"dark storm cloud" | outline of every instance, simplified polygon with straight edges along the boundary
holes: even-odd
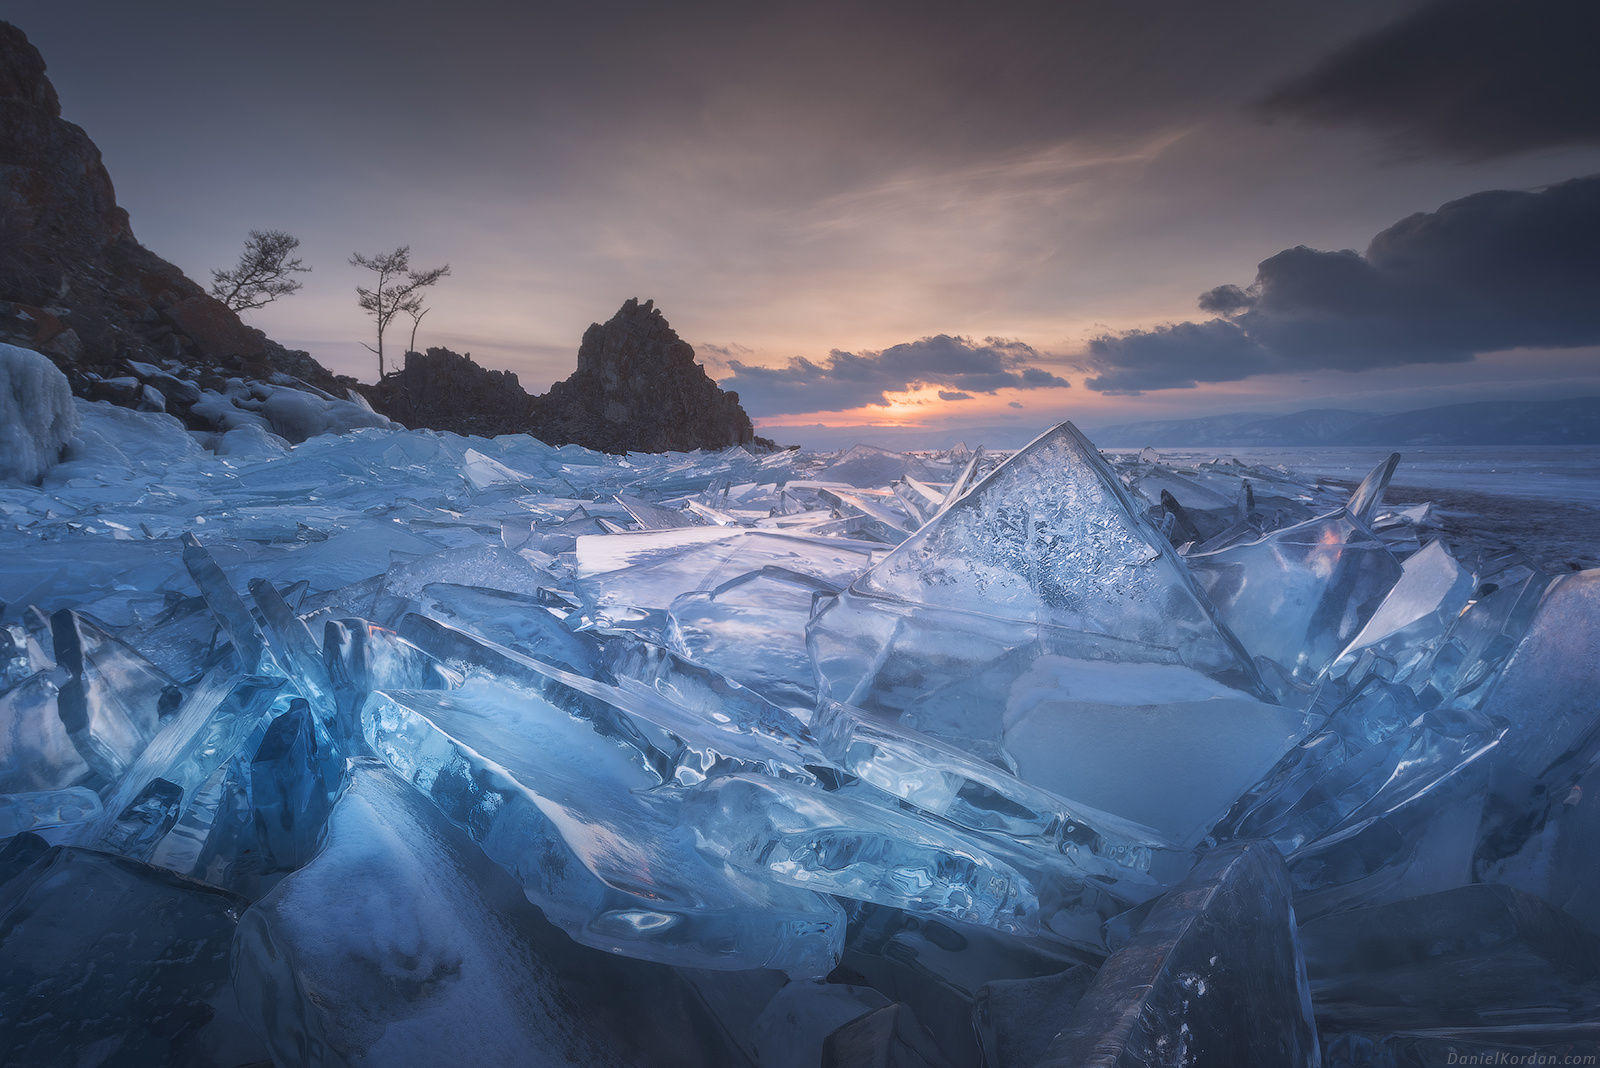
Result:
[[[1033,389],[1070,386],[1066,380],[1033,365],[1043,358],[1037,350],[1021,342],[989,337],[979,343],[970,338],[936,335],[874,352],[851,353],[835,350],[821,363],[796,357],[783,367],[762,367],[735,360],[730,362],[734,375],[721,381],[722,388],[738,391],[744,406],[754,414],[767,416],[818,411],[844,411],[868,405],[888,403],[887,393],[904,391],[920,385],[946,387],[939,395],[946,400],[970,399],[974,393],[992,394],[1001,389]]]
[[[1410,364],[1470,361],[1477,354],[1521,347],[1563,348],[1600,343],[1600,175],[1568,181],[1537,192],[1497,191],[1478,193],[1402,220],[1375,236],[1365,253],[1292,248],[1263,261],[1251,287],[1219,286],[1200,296],[1200,307],[1220,317],[1098,337],[1089,344],[1088,361],[1098,373],[1086,385],[1103,393],[1128,393],[1236,380],[1260,373],[1327,369],[1353,371]]]
[[[1268,114],[1371,125],[1390,133],[1407,152],[1430,149],[1473,160],[1549,147],[1600,144],[1600,66],[1594,51],[1600,39],[1600,5],[1593,0],[1438,0],[1389,25],[1357,39],[1303,76],[1273,92],[1263,103]]]

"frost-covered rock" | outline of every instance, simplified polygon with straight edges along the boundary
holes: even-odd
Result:
[[[266,459],[286,453],[291,447],[283,438],[255,424],[247,424],[229,430],[218,436],[214,449],[217,455],[236,460]]]
[[[395,424],[369,407],[350,400],[331,399],[289,387],[257,387],[266,393],[260,409],[276,434],[291,442],[299,442],[325,433],[341,433],[364,427],[393,428]]]
[[[43,354],[0,342],[0,480],[35,481],[57,463],[62,449],[77,430],[78,417],[67,378]]]
[[[49,482],[58,484],[74,478],[115,478],[139,471],[160,471],[170,464],[195,460],[205,454],[203,449],[176,418],[165,413],[136,411],[103,401],[90,402],[75,397],[72,401],[78,424],[77,432],[62,452],[60,463],[49,473]]]

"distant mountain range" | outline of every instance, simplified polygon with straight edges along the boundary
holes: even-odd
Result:
[[[1473,445],[1600,445],[1600,396],[1547,401],[1473,402],[1386,414],[1374,414],[1332,409],[1312,409],[1289,414],[1263,415],[1256,413],[1213,416],[1195,419],[1148,421],[1118,424],[1090,430],[1089,435],[1100,448],[1136,448],[1146,446],[1253,446],[1374,445],[1378,446]]]

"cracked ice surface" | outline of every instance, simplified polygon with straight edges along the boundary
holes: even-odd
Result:
[[[1130,1065],[1180,1051],[1207,1064],[1314,1063],[1319,1048],[1338,1060],[1440,1057],[1542,1027],[1567,1047],[1590,1039],[1600,956],[1595,907],[1600,619],[1594,573],[1552,577],[1520,557],[1433,529],[1427,506],[1385,504],[1393,458],[1352,490],[1228,459],[1175,465],[1152,451],[1108,459],[1068,423],[1016,453],[749,452],[608,456],[531,440],[372,429],[286,445],[243,437],[210,454],[154,415],[121,413],[81,433],[42,484],[0,483],[0,966],[0,1060],[148,1058],[191,1063],[309,1062],[812,1063],[817,1057],[1002,1064],[1113,1048]],[[1514,959],[1517,982],[1460,982],[1464,968]],[[1413,916],[1450,952],[1410,966]],[[1431,1005],[1427,1036],[1403,1033],[1409,1005]]]

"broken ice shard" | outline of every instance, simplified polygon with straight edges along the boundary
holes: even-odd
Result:
[[[1500,667],[1522,639],[1553,579],[1541,570],[1516,559],[1501,566],[1489,565],[1480,576],[1474,598],[1437,644],[1436,648],[1413,684],[1419,688],[1424,686],[1457,703],[1478,707],[1498,677]]]
[[[1369,677],[1358,687],[1338,698],[1321,726],[1290,751],[1259,782],[1242,794],[1217,832],[1229,839],[1270,838],[1289,856],[1357,811],[1390,781],[1407,757],[1428,756],[1412,750],[1437,721],[1427,718],[1429,706],[1407,687]],[[1440,779],[1457,765],[1437,753],[1426,759]]]
[[[1435,541],[1405,560],[1400,578],[1330,670],[1335,675],[1347,674],[1364,654],[1373,671],[1385,678],[1404,677],[1432,651],[1431,641],[1444,633],[1466,606],[1476,587],[1472,574],[1458,564],[1440,542]]]
[[[147,859],[162,834],[172,827],[195,792],[252,735],[263,730],[286,685],[285,679],[267,676],[239,675],[220,667],[200,681],[106,798],[105,813],[89,841],[139,859]]]
[[[836,962],[845,921],[836,903],[814,894],[750,878],[701,856],[679,824],[674,799],[649,792],[661,779],[641,766],[632,749],[597,732],[591,724],[527,692],[471,681],[463,691],[373,693],[362,715],[367,741],[374,751],[521,882],[529,899],[579,942],[650,960],[711,969],[776,968],[797,976],[824,975]]]
[[[551,573],[535,566],[522,554],[497,545],[457,548],[426,554],[391,566],[384,574],[370,614],[375,621],[391,626],[406,611],[411,610],[431,584],[448,582],[478,587],[491,587],[501,592],[533,597],[541,587],[556,585],[556,579]]]
[[[1145,662],[1149,649],[1068,631],[846,595],[818,614],[808,637],[833,695],[1007,769],[1035,787],[1154,830],[1161,840],[1183,848],[1195,845],[1238,795],[1269,770],[1310,729],[1305,714],[1265,702],[1181,664]]]
[[[836,592],[837,587],[815,577],[774,567],[739,576],[709,591],[684,594],[670,603],[672,627],[669,637],[673,647],[691,659],[731,676],[777,703],[803,713],[809,710],[816,702],[816,676],[806,647],[805,632],[817,594]]]
[[[248,588],[265,624],[266,636],[277,661],[290,672],[296,686],[310,699],[326,702],[332,701],[332,685],[323,662],[323,654],[305,623],[296,615],[273,584],[261,579],[251,579]]]
[[[1238,646],[1218,624],[1184,564],[1165,539],[1144,520],[1120,482],[1088,440],[1071,423],[1064,423],[1035,440],[996,469],[859,579],[851,589],[858,593],[1048,624],[1173,650],[1182,662],[1202,670],[1251,672]]]
[[[65,680],[65,673],[53,669],[28,676],[9,689],[0,692],[0,792],[9,793],[63,788],[84,782],[94,774],[70,738],[58,711],[58,683]]]
[[[233,895],[133,861],[83,849],[56,846],[0,887],[0,1060],[8,1064],[241,1064],[261,1061],[266,1054],[239,1015],[230,978],[229,958],[236,920],[246,903]]]
[[[62,789],[0,794],[0,841],[21,833],[32,832],[48,838],[57,838],[70,829],[99,817],[102,811],[100,799],[95,792],[84,787],[68,787]]]
[[[572,716],[588,721],[602,736],[615,739],[634,754],[641,767],[662,774],[673,764],[674,756],[645,735],[627,714],[605,699],[598,699],[575,689],[550,669],[556,667],[410,612],[401,622],[406,647],[434,658],[459,679],[474,676],[486,677],[527,692]],[[369,685],[368,690],[421,689],[396,680],[386,685]],[[551,616],[544,625],[559,630],[559,623]],[[585,653],[583,663],[592,663]]]
[[[185,533],[182,538],[184,563],[215,619],[232,644],[244,672],[255,672],[266,666],[263,659],[268,657],[266,642],[251,613],[209,551],[191,534]]]
[[[839,483],[862,488],[880,487],[907,476],[938,480],[942,472],[934,465],[915,457],[870,445],[858,444],[836,458],[833,463],[815,474],[818,481]]]
[[[829,764],[810,728],[793,713],[731,679],[665,649],[627,637],[608,640],[604,658],[622,694],[573,681],[573,685],[624,708],[637,719],[642,719],[708,753],[723,751],[732,756],[770,764],[775,774],[792,774],[801,765],[821,767]],[[643,706],[621,700],[623,694],[636,694],[641,691],[660,697]],[[793,776],[811,780],[809,772]]]
[[[1525,1028],[1540,1029],[1592,1022],[1600,1011],[1600,939],[1566,914],[1535,897],[1504,886],[1476,884],[1424,896],[1336,913],[1307,922],[1301,929],[1319,1024],[1328,1031],[1373,1033],[1425,1029],[1468,1037],[1473,1029]]]
[[[342,742],[361,737],[359,713],[368,693],[382,689],[449,689],[461,684],[463,676],[391,630],[360,619],[328,620],[324,627],[323,652],[325,672],[335,695],[334,732]]]
[[[1186,880],[1157,901],[1130,943],[1108,958],[1062,1031],[1052,1039],[1039,1064],[1062,1068],[1091,1064],[1128,1068],[1159,1064],[1231,1065],[1240,1068],[1280,1068],[1320,1065],[1317,1030],[1282,857],[1267,843],[1224,846],[1206,855]]]
[[[604,957],[573,944],[543,921],[509,880],[419,794],[371,761],[356,764],[350,787],[336,805],[318,855],[243,915],[235,952],[239,1003],[278,1063],[375,1065],[421,1063],[622,1065],[726,1060],[708,1023],[683,994],[676,975],[635,962]]]
[[[1245,787],[1264,773],[1307,732],[1304,714],[1264,702],[1183,666],[1162,664],[1121,664],[1042,655],[1010,687],[1003,713],[1003,744],[1022,778],[1098,809],[1155,829],[1173,843],[1193,847]]]
[[[842,586],[873,561],[873,553],[884,548],[875,543],[769,531],[719,527],[699,527],[674,530],[587,536],[579,539],[576,561],[576,588],[587,604],[601,607],[666,608],[681,595],[715,589],[730,580],[766,567],[777,567]]]
[[[1227,625],[1251,655],[1273,662],[1292,681],[1307,685],[1355,638],[1400,576],[1402,568],[1386,545],[1344,509],[1269,533],[1258,539],[1188,556],[1188,565]]]
[[[251,762],[251,798],[257,835],[266,870],[292,871],[307,862],[314,851],[324,823],[343,784],[346,763],[306,701],[298,700],[269,724]]]
[[[828,701],[819,710],[816,726],[826,752],[846,771],[874,787],[917,808],[979,834],[997,834],[1049,854],[1059,854],[1075,866],[1135,900],[1154,893],[1182,862],[1177,850],[1150,829],[1039,788],[956,747],[882,716]]]
[[[549,599],[447,582],[434,582],[424,586],[417,601],[420,606],[419,614],[510,649],[588,675],[594,668],[596,653],[593,643],[563,627],[547,603]]]
[[[840,792],[827,792],[795,783],[748,775],[729,775],[706,781],[691,794],[684,814],[701,851],[744,871],[798,887],[1021,935],[1063,938],[1092,946],[1098,944],[1100,923],[1117,910],[1117,898],[1057,856],[1019,848],[1000,839],[983,839],[936,821]]]
[[[1346,505],[1346,512],[1357,521],[1370,526],[1383,502],[1384,495],[1401,459],[1400,453],[1392,453],[1371,471],[1355,489]]]
[[[680,510],[653,503],[631,494],[617,494],[614,498],[628,513],[642,530],[657,530],[704,525],[692,515]]]
[[[618,720],[635,724],[644,736],[658,738],[656,747],[672,754],[669,778],[683,786],[732,771],[751,771],[806,782],[817,781],[807,763],[823,763],[820,751],[806,741],[806,729],[785,712],[756,698],[705,714],[705,693],[689,693],[696,706],[685,705],[668,687],[656,688],[625,677],[615,686],[530,660],[530,664],[554,684],[543,689],[559,707],[593,707],[595,702],[612,711]],[[588,702],[569,700],[580,695],[590,698]]]
[[[1051,1041],[1082,999],[1094,977],[1094,969],[1086,965],[1076,965],[1059,972],[1039,977],[1000,979],[984,984],[974,999],[973,1020],[987,1064],[1002,1066],[1034,1065],[1041,1061]]]
[[[1525,779],[1549,781],[1563,775],[1572,776],[1586,766],[1600,747],[1600,723],[1595,716],[1596,701],[1600,696],[1600,568],[1562,576],[1543,594],[1532,621],[1482,705],[1486,714],[1503,716],[1513,724],[1503,747],[1504,757]]]
[[[171,679],[137,653],[76,612],[62,609],[50,617],[56,661],[68,677],[60,685],[58,705],[62,722],[89,766],[110,781],[120,776],[157,731],[161,715],[179,694]]]

